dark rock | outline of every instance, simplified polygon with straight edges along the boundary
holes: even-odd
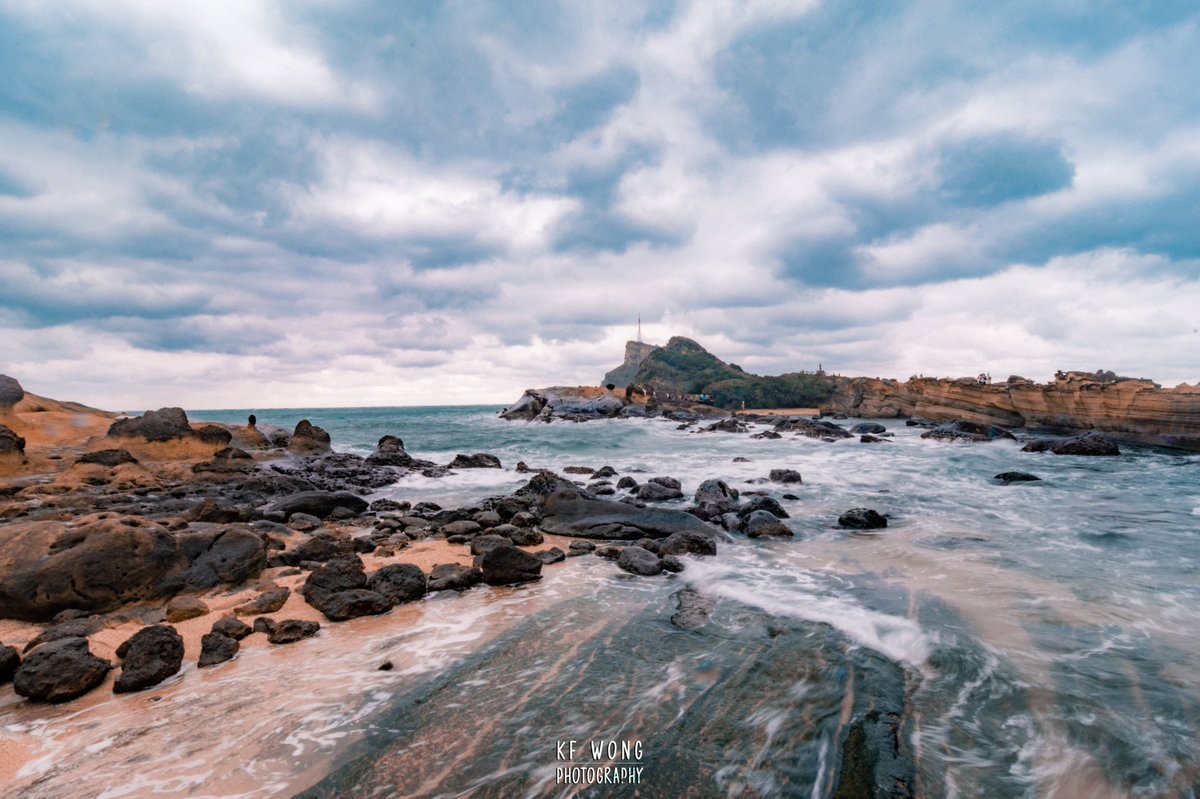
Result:
[[[617,566],[623,570],[633,574],[644,576],[653,576],[659,574],[663,571],[661,557],[639,546],[634,545],[625,547],[617,559]]]
[[[331,439],[328,433],[323,429],[313,425],[307,420],[300,420],[293,431],[292,437],[288,445],[288,450],[294,453],[304,455],[327,453],[331,451]]]
[[[502,522],[502,517],[497,511],[491,510],[484,510],[473,515],[472,520],[479,524],[484,529],[489,529],[499,526]]]
[[[774,432],[794,432],[812,438],[831,439],[848,438],[853,435],[844,428],[831,422],[796,418],[788,418],[780,421],[774,427]]]
[[[1120,456],[1120,451],[1118,445],[1106,436],[1094,431],[1090,431],[1082,435],[1064,439],[1052,440],[1043,439],[1030,442],[1023,447],[1023,451],[1030,452],[1036,452],[1049,451],[1055,454],[1062,455],[1097,456]]]
[[[406,501],[398,501],[386,498],[381,498],[371,503],[369,507],[370,511],[381,513],[388,512],[395,512],[402,513],[411,509],[411,503]]]
[[[700,628],[707,622],[709,615],[715,606],[715,601],[692,588],[685,588],[674,594],[677,605],[677,609],[671,618],[671,623],[680,629],[693,630]]]
[[[229,430],[217,425],[208,424],[195,429],[192,433],[193,437],[204,443],[217,447],[228,445],[232,439],[232,435]],[[226,461],[231,458],[225,458]]]
[[[11,408],[21,401],[25,395],[23,388],[17,380],[9,376],[0,374],[0,408]]]
[[[681,483],[675,478],[667,476],[651,477],[648,482],[660,485],[675,490],[681,490]]]
[[[106,434],[110,437],[142,438],[148,441],[164,441],[192,436],[193,432],[183,408],[171,407],[146,412],[143,416],[117,420],[109,428]]]
[[[722,527],[728,531],[733,532],[741,532],[743,525],[743,518],[737,513],[731,513],[722,514],[719,520]],[[747,510],[747,515],[751,511]]]
[[[354,554],[353,542],[349,538],[336,537],[327,533],[322,533],[301,541],[290,554],[289,560],[297,564],[308,561],[315,562],[327,562],[335,559],[349,557]]]
[[[141,629],[123,644],[118,653],[122,659],[121,672],[114,684],[114,693],[125,693],[141,690],[156,685],[180,670],[184,654],[183,639],[173,626],[165,625],[156,625]]]
[[[240,648],[239,640],[218,632],[214,631],[203,635],[201,639],[201,651],[198,661],[198,667],[203,668],[213,666],[230,660],[237,654]]]
[[[285,520],[297,513],[305,513],[321,519],[327,518],[337,507],[346,507],[357,514],[365,512],[368,508],[368,503],[360,497],[352,493],[344,491],[304,491],[283,498],[269,505],[266,510],[283,512]]]
[[[930,429],[938,427],[939,423],[928,419],[917,417],[905,419],[906,426],[913,427],[929,428]]]
[[[485,453],[477,453],[473,455],[458,454],[450,464],[448,464],[448,468],[454,469],[477,468],[502,468],[500,460],[496,456]]]
[[[0,456],[8,456],[23,459],[26,442],[24,438],[18,435],[10,428],[5,425],[0,424]]]
[[[865,797],[884,799],[910,799],[914,796],[912,788],[916,781],[916,769],[912,760],[904,755],[906,748],[901,732],[901,716],[899,712],[873,709],[860,718],[855,718],[848,727],[842,745],[841,764],[836,791],[832,795],[832,799],[859,799]]]
[[[568,545],[567,557],[573,557],[583,555],[595,550],[596,546],[593,542],[587,541],[573,541]]]
[[[989,441],[1003,439],[1015,440],[1015,436],[1009,431],[999,427],[960,420],[940,425],[923,433],[920,437],[937,440],[964,441]]]
[[[629,476],[624,476],[619,479],[616,485],[616,488],[621,490],[630,489],[636,489],[638,486],[638,482],[633,478]]]
[[[245,450],[235,447],[227,447],[218,451],[214,455],[214,460],[226,461],[253,460],[253,456]]]
[[[190,522],[197,522],[223,524],[249,521],[253,514],[249,509],[241,507],[235,507],[224,505],[212,499],[206,499],[188,511],[185,518]]]
[[[673,534],[661,542],[659,546],[659,554],[663,556],[688,554],[705,555],[717,555],[717,545],[715,536],[711,534],[705,535],[695,531],[681,531]]]
[[[543,564],[547,565],[557,563],[565,560],[566,554],[560,549],[556,547],[552,547],[549,549],[533,553],[535,557],[539,559]]]
[[[743,519],[751,513],[758,510],[764,510],[781,519],[789,518],[789,515],[776,500],[771,497],[763,495],[759,495],[751,498],[737,511],[738,515]]]
[[[656,555],[660,555],[658,542],[652,539],[644,538],[633,542],[632,546],[637,546],[651,552]]]
[[[428,580],[423,571],[415,564],[390,564],[373,573],[370,577],[368,585],[371,590],[381,595],[393,605],[419,600],[428,592]]]
[[[745,433],[750,430],[745,424],[733,418],[729,418],[708,425],[702,428],[699,432],[716,432],[739,433]]]
[[[511,545],[495,547],[482,556],[480,567],[484,581],[491,585],[505,585],[522,583],[540,579],[542,563],[538,558]]]
[[[174,598],[167,603],[165,610],[165,621],[173,624],[206,615],[209,611],[208,606],[199,598],[192,596]]]
[[[442,525],[442,532],[447,536],[465,535],[469,536],[473,536],[479,533],[482,529],[480,524],[471,520],[455,521]]]
[[[742,528],[746,535],[751,538],[770,537],[790,537],[794,535],[793,531],[773,514],[765,510],[755,510],[744,517]]]
[[[374,552],[377,548],[377,544],[369,538],[363,537],[351,538],[352,549],[357,553],[362,554],[366,554]]]
[[[594,552],[595,556],[609,560],[617,560],[623,551],[624,547],[606,544],[595,547]]]
[[[313,621],[289,619],[277,622],[268,634],[269,643],[277,645],[288,644],[306,638],[314,636],[320,629],[320,624]]]
[[[509,538],[514,545],[521,546],[536,546],[544,543],[544,536],[539,530],[532,528],[518,528],[509,535]]]
[[[139,461],[125,449],[106,449],[92,452],[87,452],[79,457],[78,464],[94,464],[111,467],[129,463],[135,464]]]
[[[322,527],[322,520],[317,517],[310,514],[301,512],[291,514],[290,519],[287,524],[288,528],[294,531],[308,533],[316,530]]]
[[[383,596],[373,590],[359,588],[336,592],[323,596],[319,604],[313,603],[330,621],[342,621],[368,615],[378,615],[389,611],[393,605]]]
[[[664,538],[676,532],[689,530],[710,533],[712,529],[694,516],[683,511],[640,507],[622,502],[588,499],[566,495],[553,495],[543,501],[541,529],[547,533],[586,538],[635,540],[643,537]]]
[[[270,635],[276,628],[278,623],[273,619],[261,616],[254,619],[252,631],[256,633],[264,633]]]
[[[864,422],[853,425],[848,432],[856,435],[871,434],[878,434],[886,432],[886,427],[881,424],[873,422]]]
[[[838,520],[839,527],[862,530],[886,528],[888,524],[886,518],[873,509],[863,508],[854,508],[842,514]]]
[[[379,439],[375,452],[368,456],[367,461],[372,464],[405,467],[413,467],[414,459],[405,450],[404,443],[399,437],[391,435],[385,435]]]
[[[595,470],[593,468],[584,466],[568,466],[563,468],[563,472],[567,474],[575,474],[592,476]]]
[[[361,559],[356,556],[333,559],[313,570],[307,578],[301,592],[308,603],[325,613],[326,602],[334,595],[346,591],[365,588],[368,582]]]
[[[15,647],[0,644],[0,686],[11,681],[19,666],[21,661],[18,651]]]
[[[665,501],[683,498],[683,493],[679,490],[657,482],[650,481],[640,486],[635,493],[638,499],[649,502],[658,501]]]
[[[267,549],[267,538],[260,533],[240,527],[230,527],[178,536],[178,546],[190,562],[187,568],[176,580],[165,583],[169,587],[180,584],[180,590],[197,591],[214,587],[223,583],[239,583],[257,576],[266,567]]]
[[[678,556],[668,554],[661,557],[662,568],[664,572],[678,573],[684,571],[686,567],[686,563]]]
[[[760,440],[768,440],[781,439],[783,436],[779,433],[772,430],[756,433],[750,436],[751,439]]]
[[[111,663],[92,654],[86,638],[70,637],[51,642],[39,647],[22,661],[12,678],[16,693],[33,701],[60,702],[75,698],[95,688],[103,682],[107,674],[113,667]]]
[[[212,625],[211,631],[239,641],[252,633],[252,628],[244,622],[233,616],[224,616]]]
[[[27,652],[43,644],[62,639],[76,637],[87,637],[104,628],[104,623],[101,619],[94,617],[72,619],[59,623],[42,631],[25,645],[25,651]]]
[[[993,479],[999,483],[1006,485],[1013,483],[1039,481],[1042,479],[1026,472],[1016,471],[1008,471],[995,475]]]
[[[482,555],[494,548],[498,546],[510,546],[514,543],[504,536],[492,534],[476,536],[471,542],[470,549],[472,555]]]
[[[724,481],[716,479],[707,479],[700,484],[694,496],[694,502],[697,507],[704,510],[706,519],[716,517],[726,512],[735,511],[739,505],[739,494],[737,490],[729,487]]]
[[[802,483],[802,477],[800,473],[792,469],[772,469],[769,473],[769,480],[773,482],[784,484],[795,484]]]
[[[462,566],[457,564],[437,564],[431,571],[428,586],[430,592],[446,590],[464,590],[480,583],[483,579],[482,573],[479,568]]]
[[[751,459],[741,456],[737,456],[732,459],[732,462],[737,463],[746,463],[751,462]]]
[[[292,592],[286,586],[265,591],[250,601],[236,607],[233,612],[239,616],[254,616],[277,612],[283,607]]]
[[[591,475],[596,479],[609,478],[617,476],[617,471],[611,466],[605,465]]]

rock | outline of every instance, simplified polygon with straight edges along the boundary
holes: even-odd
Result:
[[[25,395],[23,388],[17,380],[9,376],[0,374],[0,409],[5,409],[13,407],[23,399]]]
[[[212,625],[211,631],[239,641],[252,633],[252,628],[244,622],[233,616],[224,616]]]
[[[320,519],[327,518],[337,507],[345,507],[359,515],[368,509],[368,503],[360,497],[347,491],[304,491],[283,498],[269,505],[265,510],[269,512],[282,512],[286,520],[296,513],[305,513]]]
[[[603,559],[616,561],[623,551],[624,547],[606,544],[597,546],[594,550],[595,556]]]
[[[648,482],[664,486],[665,487],[676,490],[681,490],[681,483],[675,478],[667,476],[651,477]]]
[[[568,545],[567,557],[574,557],[586,554],[595,550],[596,546],[593,542],[587,541],[573,541]]]
[[[710,534],[711,528],[691,514],[682,511],[640,507],[622,502],[589,499],[568,495],[552,495],[542,502],[543,518],[539,526],[546,533],[585,538],[635,540],[643,537],[664,538],[676,532],[690,530]]]
[[[464,590],[480,583],[483,579],[482,573],[479,568],[462,566],[457,564],[437,564],[431,571],[428,586],[430,592],[446,590]]]
[[[176,407],[147,411],[143,416],[116,420],[108,430],[106,436],[116,438],[142,438],[148,441],[165,441],[192,436],[193,432],[183,409]]]
[[[739,433],[745,433],[750,430],[746,425],[735,419],[730,418],[713,423],[701,428],[699,432],[716,432]]]
[[[455,469],[478,468],[502,468],[500,460],[496,456],[485,453],[477,453],[473,455],[458,454],[448,466],[448,468]]]
[[[286,586],[265,591],[250,601],[236,607],[233,612],[238,616],[251,616],[262,615],[277,612],[283,607],[292,592]]]
[[[496,527],[502,524],[502,517],[496,510],[484,510],[473,515],[472,520],[479,524],[484,529],[488,529]]]
[[[113,467],[124,464],[135,464],[139,461],[125,449],[106,449],[92,452],[87,452],[81,455],[77,462],[81,464],[95,464],[109,467]]]
[[[787,418],[775,424],[774,431],[779,433],[788,432],[794,432],[808,437],[821,439],[830,438],[835,439],[848,438],[853,435],[844,428],[831,422],[796,418]]]
[[[882,438],[869,434],[863,434],[860,438],[860,443],[889,443],[888,439]]]
[[[277,622],[268,634],[269,643],[277,645],[287,644],[316,635],[320,628],[320,623],[313,621],[289,619]]]
[[[714,518],[726,512],[735,511],[739,505],[739,494],[737,490],[729,487],[724,481],[716,479],[707,479],[701,483],[696,492],[693,500],[698,509],[702,509],[705,518]]]
[[[592,474],[593,478],[600,479],[615,477],[619,473],[611,466],[605,465]]]
[[[335,594],[346,591],[366,588],[367,579],[361,559],[355,556],[334,559],[313,570],[306,579],[301,593],[310,605],[324,612],[328,600]]]
[[[1007,430],[996,426],[960,420],[940,425],[923,433],[920,437],[937,440],[964,441],[990,441],[1002,439],[1015,440],[1015,436]]]
[[[92,654],[86,638],[70,637],[51,642],[39,647],[24,659],[15,672],[13,679],[14,689],[17,694],[33,701],[60,702],[75,698],[99,686],[113,667],[111,663]]]
[[[481,532],[482,528],[479,523],[471,520],[461,520],[452,522],[442,525],[441,531],[447,536],[473,536]]]
[[[549,549],[533,553],[535,557],[539,559],[543,564],[548,565],[564,561],[567,555],[560,549],[556,547],[552,547]]]
[[[639,546],[634,545],[625,547],[617,559],[617,566],[623,570],[633,574],[644,576],[653,576],[659,574],[663,571],[661,557]]]
[[[521,511],[512,516],[509,523],[514,526],[523,528],[532,527],[538,523],[538,516],[527,511]]]
[[[405,467],[412,467],[415,461],[405,450],[404,443],[399,437],[391,435],[385,435],[379,439],[375,452],[368,456],[367,461],[372,464]]]
[[[208,424],[192,430],[192,436],[203,443],[211,445],[216,448],[224,447],[230,443],[232,439],[232,434],[226,429],[220,426]],[[228,456],[225,460],[231,460]]]
[[[1026,472],[1016,471],[1008,471],[995,475],[993,479],[999,483],[1006,485],[1014,483],[1038,481],[1042,479]]]
[[[863,422],[851,426],[849,432],[856,435],[871,434],[878,434],[886,432],[887,428],[881,424],[873,422]]]
[[[751,435],[750,438],[757,440],[767,440],[782,439],[783,437],[781,434],[772,430],[768,430]]]
[[[886,528],[888,524],[886,518],[873,509],[863,508],[854,508],[842,514],[838,520],[839,527],[862,530]]]
[[[616,485],[616,488],[621,490],[632,489],[636,489],[638,485],[637,481],[633,478],[629,476],[624,476],[619,479]]]
[[[165,613],[165,620],[173,624],[206,615],[209,611],[208,606],[199,598],[192,596],[174,598],[167,603]]]
[[[215,461],[253,461],[253,456],[243,449],[230,446],[216,452],[213,457]]]
[[[6,645],[0,644],[0,686],[11,681],[19,666],[21,661],[18,651],[15,647]]]
[[[308,533],[318,529],[322,526],[322,520],[317,517],[307,513],[292,513],[287,525],[291,530]]]
[[[789,515],[776,500],[768,496],[761,495],[750,498],[737,512],[740,518],[743,519],[751,513],[758,510],[764,510],[781,519],[789,518]]]
[[[24,438],[20,436],[10,428],[0,423],[0,457],[5,457],[19,461],[23,461],[26,442]]]
[[[269,634],[275,630],[277,623],[273,618],[259,616],[255,618],[252,629],[253,632]]]
[[[656,555],[661,555],[658,542],[652,539],[644,538],[633,542],[632,546],[637,546],[647,550]]]
[[[741,532],[743,525],[743,518],[737,513],[730,513],[722,514],[719,521],[722,527],[728,531],[733,532]],[[751,511],[747,510],[747,515]]]
[[[386,598],[377,592],[367,589],[351,589],[325,595],[321,600],[318,608],[330,621],[342,621],[368,615],[378,615],[388,612],[392,606]]]
[[[511,546],[513,542],[504,536],[492,534],[487,534],[478,536],[471,541],[470,546],[471,554],[476,556],[484,554],[497,546]]]
[[[125,693],[141,690],[156,685],[180,670],[184,654],[183,639],[173,626],[166,625],[156,625],[140,629],[117,650],[122,659],[121,672],[114,684],[114,693]]]
[[[27,652],[43,644],[62,639],[76,637],[85,638],[104,628],[104,623],[100,618],[91,617],[89,618],[78,618],[58,623],[51,627],[44,630],[26,644],[25,651]]]
[[[793,531],[770,512],[763,510],[755,510],[748,514],[743,521],[742,528],[746,535],[751,538],[772,537],[794,537]]]
[[[402,513],[411,509],[411,503],[406,501],[398,501],[386,498],[381,498],[371,503],[368,510],[379,513],[392,512]]]
[[[179,535],[177,541],[181,553],[189,563],[185,571],[173,580],[163,581],[164,588],[172,593],[182,590],[197,591],[223,584],[240,583],[257,576],[266,565],[267,539],[265,535],[240,527],[226,528]]]
[[[480,567],[484,581],[491,585],[506,585],[522,583],[540,579],[542,563],[538,558],[511,545],[495,547],[482,556]]]
[[[313,425],[307,420],[301,420],[296,426],[293,432],[292,437],[288,445],[288,450],[296,454],[304,455],[321,454],[331,452],[331,439],[328,433],[323,429]]]
[[[802,483],[802,477],[800,473],[792,469],[772,469],[769,473],[769,480],[773,482],[784,484],[795,484]]]
[[[563,472],[567,474],[575,474],[592,476],[595,470],[590,467],[582,466],[568,466],[563,468]]]
[[[674,488],[660,483],[651,481],[640,486],[635,492],[638,499],[649,502],[654,501],[665,501],[683,498],[683,494],[678,488]]]
[[[1023,447],[1023,451],[1030,452],[1037,452],[1048,451],[1060,455],[1103,456],[1120,456],[1120,451],[1118,445],[1105,435],[1091,431],[1085,434],[1067,439],[1051,440],[1043,439],[1030,442]]]
[[[423,598],[428,590],[428,580],[421,568],[413,564],[390,564],[373,573],[368,582],[369,589],[381,595],[393,605],[414,601]]]
[[[661,556],[662,567],[664,572],[678,573],[684,571],[686,567],[686,563],[678,556],[669,554]]]
[[[198,667],[204,668],[216,665],[232,659],[238,652],[240,648],[239,640],[218,632],[214,631],[204,634],[201,638],[201,651],[198,661]]]
[[[683,531],[675,533],[663,540],[659,546],[659,552],[660,556],[689,554],[704,555],[717,555],[717,543],[713,534],[705,535],[695,531]]]
[[[678,608],[671,618],[671,623],[680,629],[693,630],[700,628],[707,622],[709,615],[715,606],[714,600],[705,596],[695,589],[691,588],[683,588],[674,595]]]
[[[516,528],[508,537],[514,545],[521,546],[536,546],[544,543],[544,536],[539,530],[531,528]]]

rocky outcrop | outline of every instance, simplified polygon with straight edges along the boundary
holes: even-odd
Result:
[[[655,345],[632,340],[626,342],[624,360],[620,366],[607,373],[602,381],[602,385],[612,384],[620,387],[624,387],[634,382],[637,373],[643,361],[659,347]]]
[[[0,410],[5,410],[11,408],[21,401],[25,397],[25,392],[20,384],[16,379],[9,376],[0,374]]]
[[[18,462],[24,461],[24,455],[26,440],[7,426],[0,424],[0,459],[6,459]]]
[[[308,420],[302,420],[297,423],[288,446],[288,450],[296,454],[305,455],[322,454],[331,452],[331,438],[327,431],[311,424]]]
[[[1108,373],[1060,372],[1052,383],[1040,384],[1014,376],[1005,382],[984,385],[973,379],[947,379],[915,378],[905,382],[867,378],[834,378],[836,388],[833,397],[822,405],[821,411],[870,418],[899,418],[915,416],[937,421],[960,420],[1009,428],[1022,428],[1072,435],[1092,430],[1105,433],[1117,441],[1200,451],[1200,384],[1165,389],[1148,380],[1118,378]]]
[[[594,387],[553,387],[541,389],[528,389],[518,401],[499,415],[506,420],[527,420],[550,421],[556,418],[577,421],[616,417],[628,405],[627,401],[616,396],[612,391]]]
[[[1119,447],[1107,436],[1093,431],[1079,436],[1059,440],[1039,439],[1026,444],[1022,449],[1027,452],[1043,452],[1048,451],[1058,455],[1105,456],[1120,456]]]
[[[976,442],[991,441],[1003,439],[1014,440],[1015,436],[1005,429],[992,425],[960,420],[938,426],[921,434],[921,438],[946,441],[972,441]]]
[[[562,492],[547,497],[543,503],[541,529],[548,533],[597,539],[628,540],[665,538],[675,533],[691,531],[711,535],[713,529],[691,514],[683,511],[639,507],[625,503],[584,498],[576,493]]]

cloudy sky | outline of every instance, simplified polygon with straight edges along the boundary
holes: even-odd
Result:
[[[177,0],[0,0],[0,368],[37,393],[113,408],[508,403],[528,386],[597,382],[619,359],[641,313],[647,341],[682,333],[759,374],[811,369],[884,376],[1018,373],[1045,380],[1057,369],[1110,369],[1171,384],[1200,378],[1200,12],[1192,0],[1014,0],[1000,3],[779,1],[622,3]]]

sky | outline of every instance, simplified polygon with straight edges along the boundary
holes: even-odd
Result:
[[[681,334],[760,375],[813,369],[867,376],[1014,374],[1047,381],[1057,369],[1109,370],[1171,384],[1200,381],[1200,12],[1192,0],[1010,0],[994,3],[740,0],[692,2],[408,2],[353,0],[0,0],[0,369],[37,394],[115,409],[412,405],[513,402],[529,386],[596,384],[638,332],[655,344]]]

